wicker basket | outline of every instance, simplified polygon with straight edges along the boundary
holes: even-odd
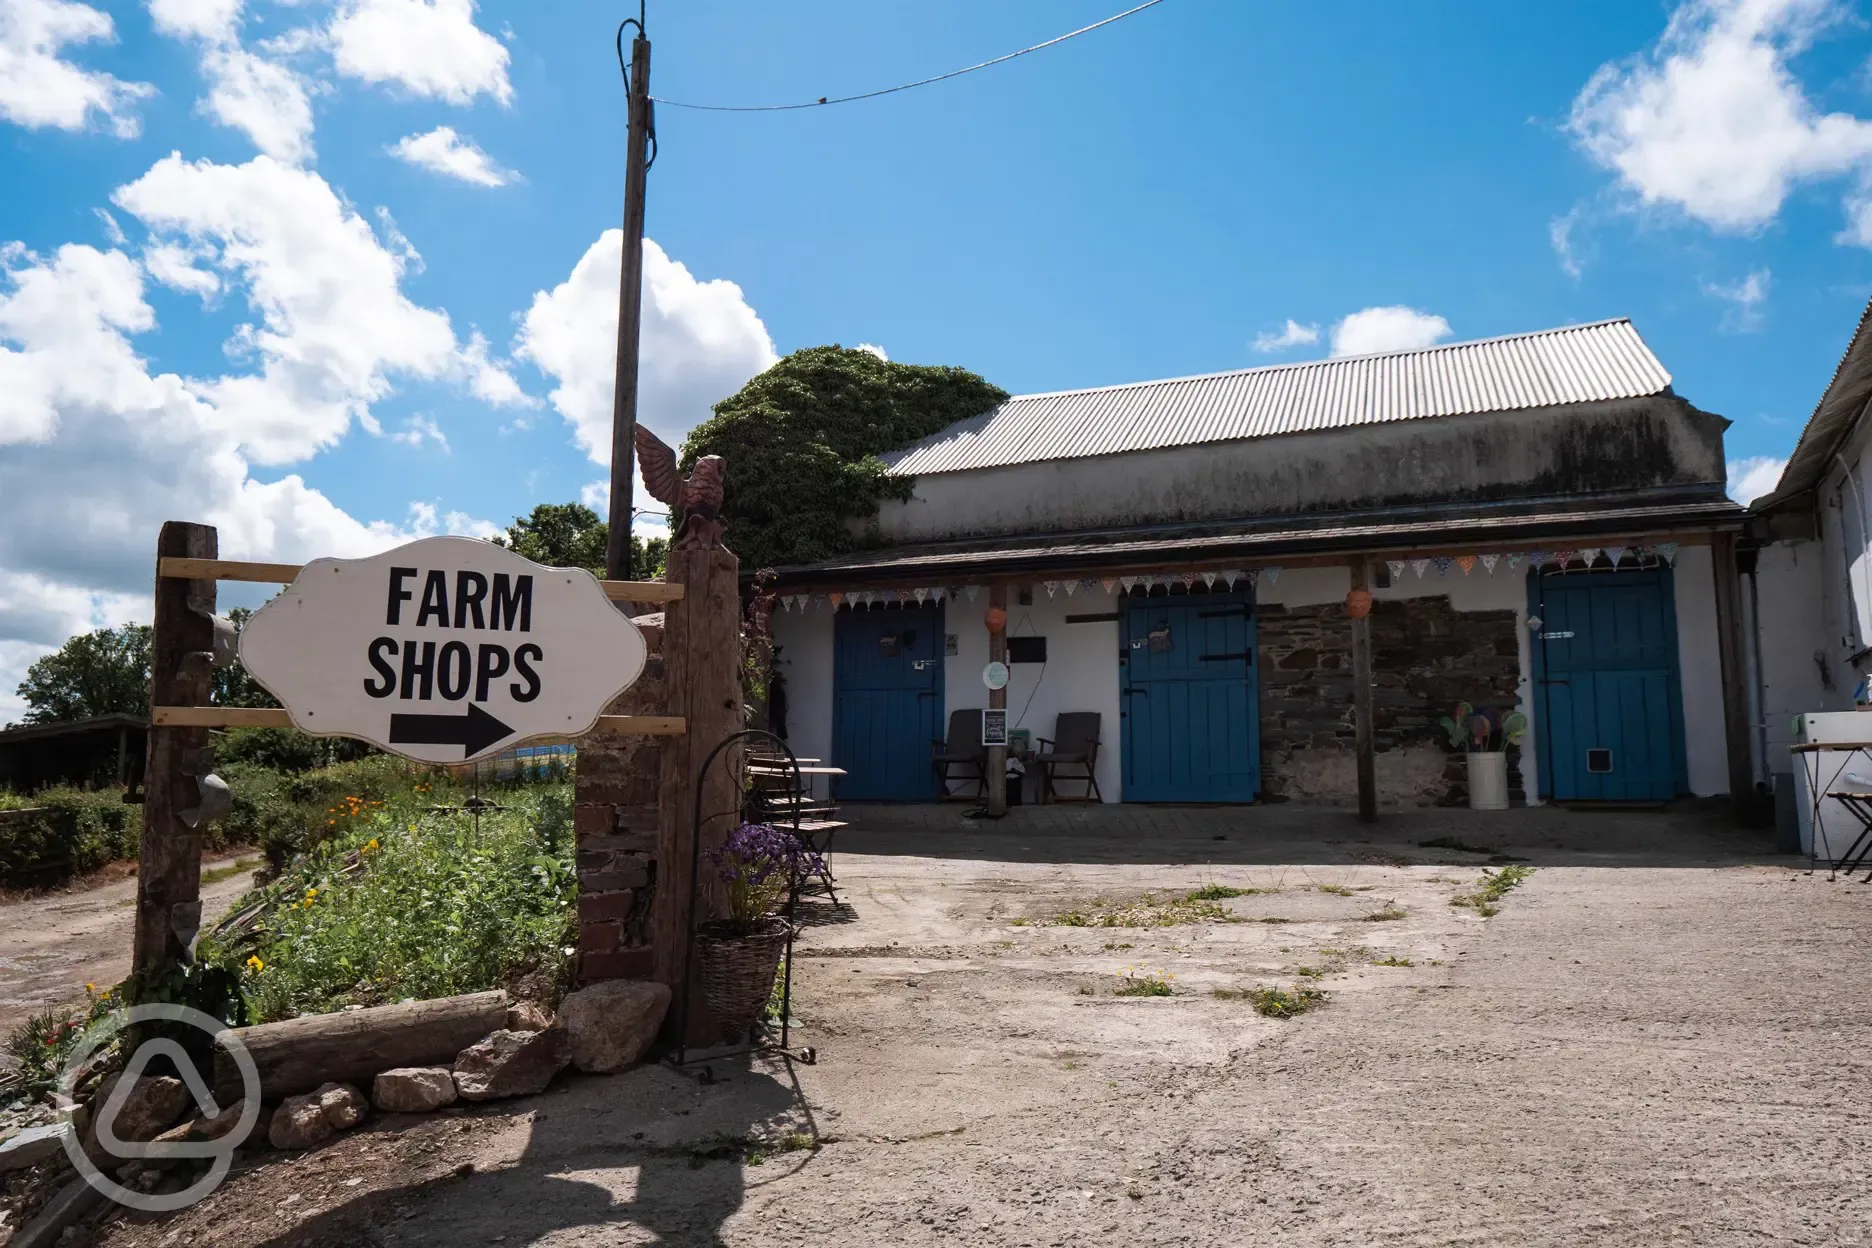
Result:
[[[769,1002],[778,966],[790,932],[784,918],[769,918],[762,929],[751,934],[733,934],[720,924],[708,924],[698,929],[695,941],[703,996],[722,1043],[736,1042],[745,1037],[763,1014]]]

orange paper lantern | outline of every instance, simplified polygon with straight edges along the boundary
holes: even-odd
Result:
[[[1355,589],[1346,594],[1345,605],[1348,616],[1354,619],[1362,619],[1368,617],[1372,609],[1373,597],[1369,590]]]
[[[1007,619],[1007,613],[1005,609],[997,606],[991,606],[986,609],[984,616],[985,623],[991,633],[1000,633],[1004,631]]]

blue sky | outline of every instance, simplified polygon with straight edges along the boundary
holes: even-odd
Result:
[[[1731,418],[1732,481],[1744,495],[1771,482],[1872,291],[1872,14],[1842,0],[1284,5],[1168,0],[1119,24],[976,75],[863,103],[786,113],[658,112],[660,155],[651,176],[643,415],[670,442],[779,353],[824,342],[872,343],[896,360],[966,365],[1016,393],[1185,374],[1630,316],[1691,401]],[[73,630],[147,616],[150,553],[162,518],[210,519],[230,556],[288,559],[367,551],[417,533],[487,531],[540,502],[597,497],[608,420],[624,114],[611,42],[620,5],[431,0],[0,0],[0,723],[23,667]],[[656,96],[734,105],[800,101],[894,84],[999,55],[1113,14],[1122,1],[650,0]]]

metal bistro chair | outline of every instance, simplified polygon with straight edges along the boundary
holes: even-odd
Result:
[[[1032,760],[1042,767],[1043,801],[1103,802],[1095,776],[1096,761],[1099,745],[1101,714],[1096,712],[1068,712],[1057,715],[1054,739],[1038,738],[1041,749]],[[1084,784],[1085,792],[1075,795],[1060,795],[1055,788],[1055,782],[1062,780]],[[1081,769],[1063,774],[1059,770],[1061,765]]]
[[[950,715],[946,741],[932,739],[932,766],[939,784],[939,800],[985,800],[987,794],[985,774],[986,747],[981,744],[983,712],[979,709],[954,710]],[[974,782],[976,794],[954,793],[950,786],[955,781]]]

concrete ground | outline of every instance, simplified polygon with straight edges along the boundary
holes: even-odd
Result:
[[[1872,1066],[1872,992],[1862,972],[1872,888],[1805,872],[1698,807],[1651,814],[1407,811],[1368,828],[1338,811],[1274,808],[1192,811],[1025,809],[989,832],[964,826],[958,808],[864,813],[835,858],[844,905],[818,902],[796,958],[795,1044],[817,1049],[817,1065],[767,1058],[716,1063],[714,1083],[655,1067],[610,1079],[568,1079],[544,1097],[419,1120],[382,1118],[329,1147],[289,1162],[261,1152],[203,1206],[166,1220],[118,1222],[101,1235],[108,1245],[520,1244],[821,1245],[1343,1244],[1862,1244],[1872,1240],[1872,1198],[1860,1173],[1872,1130],[1863,1094]],[[1166,917],[1164,902],[1214,884],[1252,892],[1218,901],[1225,913],[1165,927],[1059,926],[1061,916]],[[1505,857],[1537,868],[1491,918],[1449,903]],[[1325,1004],[1284,1021],[1214,989],[1321,987]],[[1170,996],[1116,995],[1145,976],[1167,984]]]

